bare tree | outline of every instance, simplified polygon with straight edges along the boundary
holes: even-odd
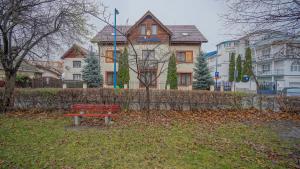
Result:
[[[13,94],[15,86],[15,80],[16,74],[23,60],[27,57],[38,57],[46,54],[55,49],[65,42],[71,42],[87,35],[90,26],[87,22],[87,13],[99,14],[97,5],[93,1],[85,0],[1,0],[0,5],[0,60],[5,72],[5,87],[2,104],[2,110],[6,111],[8,107],[12,105],[13,99]]]
[[[242,30],[244,34],[251,34],[256,33],[260,34],[265,33],[270,33],[270,30],[283,32],[292,37],[298,37],[300,29],[300,0],[225,0],[228,6],[228,10],[223,16],[225,23],[229,26],[239,26]]]

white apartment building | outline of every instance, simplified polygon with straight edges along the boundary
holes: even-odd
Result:
[[[277,89],[280,90],[285,87],[300,87],[300,38],[295,39],[291,39],[290,37],[283,34],[270,34],[270,35],[263,37],[263,39],[253,44],[252,48],[253,50],[253,55],[254,69],[259,81],[262,82],[277,82]]]
[[[123,35],[117,32],[117,55],[121,54],[125,47],[128,49],[129,53],[130,77],[129,88],[144,88],[136,72],[140,72],[148,79],[152,81],[151,86],[152,88],[161,89],[165,89],[166,85],[168,60],[173,52],[176,56],[177,61],[178,85],[178,89],[192,89],[193,73],[195,62],[201,48],[202,43],[206,43],[207,39],[202,34],[194,25],[165,25],[161,22],[149,11],[134,24],[130,26],[118,25],[117,29],[121,31]],[[110,26],[106,26],[90,41],[97,44],[100,58],[101,69],[104,79],[103,87],[113,87],[113,51],[114,29]],[[142,66],[145,60],[148,60],[159,63],[150,67]],[[130,39],[133,46],[133,48],[130,43],[127,39]],[[137,70],[137,63],[139,66],[139,70]],[[160,62],[164,60],[167,62]]]
[[[219,72],[219,77],[218,81],[228,81],[229,79],[229,67],[230,57],[232,53],[235,53],[235,59],[240,54],[243,61],[245,57],[245,50],[248,45],[249,45],[249,41],[245,38],[240,38],[242,39],[226,41],[217,44],[217,51],[210,52],[206,54],[207,61],[209,69],[211,73],[212,77],[215,77],[215,72]]]

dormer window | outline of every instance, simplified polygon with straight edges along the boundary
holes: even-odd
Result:
[[[146,35],[146,25],[141,25],[140,28],[140,34],[142,35]]]
[[[157,25],[152,25],[152,35],[157,35]]]

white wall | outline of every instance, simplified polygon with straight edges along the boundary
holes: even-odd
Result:
[[[84,62],[84,58],[65,58],[63,61],[63,80],[73,80],[73,74],[82,74],[82,69],[85,63]],[[81,61],[81,68],[73,68],[73,61]],[[67,69],[68,68],[70,69]]]

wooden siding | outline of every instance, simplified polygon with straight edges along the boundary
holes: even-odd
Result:
[[[169,43],[170,37],[169,33],[164,30],[160,24],[155,21],[150,17],[148,17],[144,19],[139,25],[135,26],[128,36],[128,37],[132,42],[136,44],[137,43],[149,44],[162,43]],[[152,35],[148,36],[146,35],[142,36],[140,33],[140,27],[141,25],[145,25],[146,27],[146,33],[148,29],[149,30],[151,31],[151,26],[153,25],[157,25],[157,35]],[[147,41],[143,42],[139,41],[141,37],[142,38],[146,36],[148,38],[155,38],[160,40],[157,42],[149,42]]]

